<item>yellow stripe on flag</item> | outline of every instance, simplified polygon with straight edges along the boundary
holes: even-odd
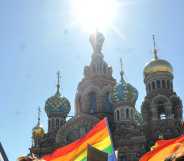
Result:
[[[101,141],[96,144],[93,145],[93,147],[95,147],[97,149],[102,151],[107,147],[111,145],[111,141],[110,136],[108,136]],[[79,156],[73,161],[79,161],[86,157],[87,155],[87,149],[84,150],[86,151],[82,151],[80,155],[79,153]]]
[[[110,135],[109,134],[109,133],[107,128],[104,128],[104,129],[100,131],[90,138],[85,142],[82,144],[77,148],[73,151],[69,153],[66,154],[66,155],[59,157],[56,158],[51,161],[73,161],[75,157],[76,159],[80,153],[86,149],[87,149],[88,144],[93,145],[96,143],[100,142],[103,139],[101,138],[105,138]],[[106,148],[105,145],[104,148]]]

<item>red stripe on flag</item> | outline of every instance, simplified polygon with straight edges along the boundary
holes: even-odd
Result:
[[[57,149],[52,153],[44,156],[43,159],[48,160],[53,157],[59,157],[63,155],[65,155],[70,152],[74,150],[75,150],[75,148],[79,146],[83,143],[85,142],[91,137],[95,134],[96,134],[101,131],[105,128],[107,128],[107,120],[105,117],[104,119],[100,121],[100,122],[96,124],[96,126],[85,135],[81,138],[73,142],[72,143],[65,146]]]
[[[172,139],[165,141],[165,144],[164,142],[159,146],[153,150],[148,152],[141,157],[139,161],[147,161],[157,153],[159,152],[168,146],[172,144],[177,143],[184,142],[184,135],[181,136],[174,139]]]

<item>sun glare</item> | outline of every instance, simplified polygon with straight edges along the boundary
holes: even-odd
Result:
[[[113,23],[114,20],[116,15],[117,9],[117,7],[116,0],[71,0],[72,11],[72,15],[74,20],[77,25],[79,25],[82,30],[86,32],[93,32],[96,30],[103,31],[109,29]]]

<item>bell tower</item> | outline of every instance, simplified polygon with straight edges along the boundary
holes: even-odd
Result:
[[[156,48],[155,36],[153,34],[153,42],[154,46],[153,51],[154,58],[145,66],[144,71],[144,81],[146,88],[146,95],[141,107],[141,111],[143,116],[144,122],[144,131],[148,141],[153,142],[159,138],[157,137],[162,137],[166,139],[174,137],[180,135],[182,131],[181,127],[182,115],[182,108],[183,108],[181,100],[174,90],[173,83],[174,76],[173,72],[173,68],[171,64],[167,61],[158,57],[158,52]]]
[[[95,116],[99,118],[104,118],[102,117],[106,116],[110,118],[113,116],[113,111],[112,104],[109,98],[110,98],[110,94],[112,91],[112,89],[116,82],[114,78],[112,76],[112,67],[109,67],[107,63],[104,61],[104,57],[102,53],[102,47],[105,39],[103,35],[104,34],[102,34],[98,32],[93,33],[95,34],[90,35],[90,39],[89,39],[93,49],[92,57],[90,65],[84,67],[84,77],[78,86],[75,101],[75,106],[76,114],[84,113],[89,114]]]

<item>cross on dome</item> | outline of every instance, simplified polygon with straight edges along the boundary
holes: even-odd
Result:
[[[152,35],[153,41],[153,49],[154,59],[157,60],[158,58],[158,53],[157,55],[158,51],[156,47],[156,43],[155,36],[154,34]]]
[[[60,71],[58,71],[57,74],[57,88],[56,95],[58,96],[62,95],[60,94],[60,90],[61,76]]]

